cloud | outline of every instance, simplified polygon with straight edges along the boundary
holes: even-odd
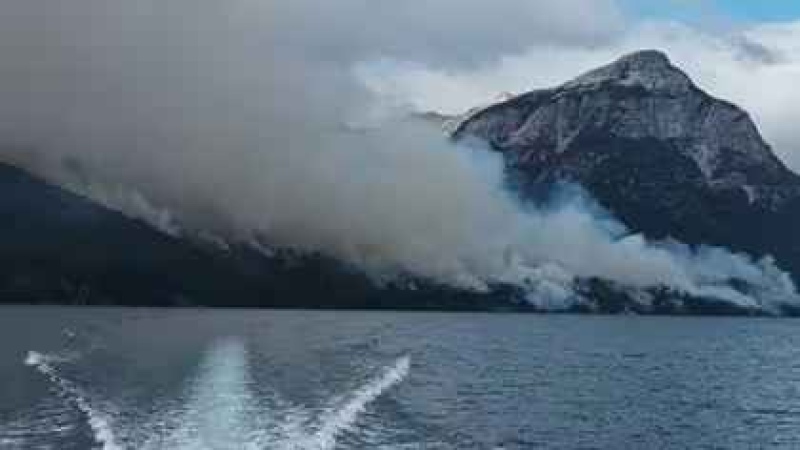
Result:
[[[591,48],[566,44],[537,43],[522,52],[506,54],[496,63],[464,70],[436,68],[422,63],[388,59],[362,64],[357,71],[373,91],[393,102],[421,110],[435,110],[453,113],[490,101],[500,92],[509,91],[519,93],[534,89],[556,86],[591,68],[607,63],[626,53],[644,48],[662,49],[701,86],[713,95],[732,101],[750,112],[767,140],[782,159],[796,171],[800,171],[800,132],[795,124],[800,123],[800,92],[794,86],[800,74],[800,23],[758,24],[724,30],[701,30],[696,27],[673,22],[649,21],[634,24],[615,39]]]
[[[349,0],[330,2],[301,0],[272,2],[270,14],[276,18],[274,25],[297,34],[289,42],[315,52],[314,56],[321,58],[352,58],[369,59],[384,55],[447,66],[493,60],[501,53],[523,50],[535,42],[561,42],[579,45],[588,45],[610,39],[622,28],[625,20],[622,12],[613,0],[502,0],[490,2],[451,0],[397,2],[393,1]]]

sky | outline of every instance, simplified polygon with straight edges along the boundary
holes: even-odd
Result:
[[[794,1],[778,0],[768,0],[764,1],[754,0],[747,1],[737,0],[719,0],[713,3],[720,10],[734,18],[742,20],[753,21],[765,20],[774,21],[779,21],[797,19],[800,15],[800,3]]]
[[[788,21],[800,18],[800,2],[788,0],[669,0],[658,1],[638,0],[625,0],[624,6],[635,13],[650,17],[656,17],[676,19],[696,22],[704,20],[725,20],[741,22],[780,21]]]

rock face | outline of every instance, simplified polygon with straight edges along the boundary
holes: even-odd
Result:
[[[655,239],[671,237],[690,243],[720,245],[759,256],[771,254],[799,280],[800,274],[800,200],[800,178],[784,166],[767,145],[747,113],[736,106],[705,93],[658,51],[647,50],[628,55],[610,64],[587,73],[559,87],[528,93],[474,112],[452,133],[455,139],[481,138],[506,157],[511,182],[526,198],[539,199],[556,183],[563,181],[581,184],[628,226]]]

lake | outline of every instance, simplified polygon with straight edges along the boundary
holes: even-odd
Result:
[[[653,317],[250,310],[29,307],[1,307],[0,316],[0,449],[23,449],[381,449],[703,449],[800,448],[800,321],[784,319]]]

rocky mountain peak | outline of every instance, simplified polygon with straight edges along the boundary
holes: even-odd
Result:
[[[624,56],[607,65],[586,73],[563,86],[568,89],[583,88],[593,89],[611,85],[630,87],[639,87],[652,91],[676,95],[687,92],[693,85],[689,77],[670,62],[668,56],[662,52],[655,50],[642,50]]]
[[[561,182],[578,184],[631,228],[653,238],[674,238],[693,244],[720,245],[755,255],[773,254],[781,265],[790,269],[800,282],[800,237],[795,233],[800,219],[800,179],[777,158],[746,111],[729,102],[711,96],[696,85],[660,51],[646,50],[630,54],[555,88],[532,91],[467,115],[453,134],[454,139],[478,138],[503,155],[511,183],[525,200],[540,198]]]
[[[771,201],[777,198],[757,186],[778,185],[791,176],[764,141],[749,115],[735,105],[713,97],[697,87],[685,73],[673,65],[664,53],[653,50],[644,50],[630,54],[555,88],[530,92],[470,114],[460,124],[454,136],[472,135],[486,139],[494,148],[508,154],[515,164],[532,173],[555,164],[563,164],[568,152],[573,159],[586,155],[582,164],[588,164],[587,139],[602,137],[630,143],[634,148],[647,148],[647,141],[655,141],[688,160],[698,181],[715,188],[736,189],[746,192],[751,201],[762,200]]]

